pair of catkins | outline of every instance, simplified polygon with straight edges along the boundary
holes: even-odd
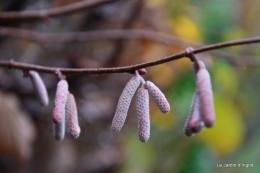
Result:
[[[55,139],[60,140],[64,139],[65,135],[66,126],[67,124],[68,130],[72,138],[78,138],[80,134],[81,130],[78,123],[78,117],[77,108],[74,96],[68,90],[68,84],[66,80],[62,79],[58,82],[57,87],[56,94],[54,99],[53,120],[53,130]]]
[[[136,71],[136,75],[132,77],[126,85],[119,99],[116,110],[115,115],[113,119],[111,129],[115,132],[119,132],[123,126],[126,118],[131,101],[136,91],[137,91],[136,107],[137,111],[138,125],[138,133],[140,141],[145,142],[147,142],[150,136],[150,125],[149,102],[149,93],[153,99],[156,103],[162,113],[167,114],[170,110],[170,106],[165,96],[164,95],[157,86],[155,86],[152,82],[148,81],[145,82],[143,78],[139,75],[138,71]],[[141,83],[141,87],[139,89],[139,87]]]
[[[80,128],[78,124],[78,117],[76,103],[74,97],[68,90],[68,84],[66,80],[63,79],[58,82],[55,98],[54,100],[53,119],[53,132],[55,139],[60,140],[64,139],[65,135],[66,128],[66,124],[68,128],[68,131],[73,138],[78,138],[78,137],[80,133]],[[25,78],[29,76],[32,82],[36,96],[42,106],[47,106],[49,102],[48,94],[44,83],[38,72],[30,70],[24,74]]]
[[[196,59],[193,64],[193,69],[195,74],[196,84],[197,89],[193,98],[193,99],[189,116],[185,123],[184,127],[184,131],[185,135],[189,136],[193,136],[195,134],[200,132],[205,127],[213,127],[215,123],[215,116],[214,105],[212,87],[211,82],[210,75],[203,62],[204,61],[198,60]]]

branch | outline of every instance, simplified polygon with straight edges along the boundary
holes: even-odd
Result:
[[[165,45],[170,46],[174,45],[175,46],[186,48],[188,45],[194,47],[201,47],[205,45],[200,44],[168,34],[158,32],[154,31],[141,29],[129,30],[125,29],[115,30],[101,30],[97,31],[77,32],[68,32],[56,34],[52,34],[44,33],[33,31],[22,29],[18,29],[10,27],[0,27],[0,35],[5,36],[13,37],[14,38],[23,39],[31,41],[45,44],[46,43],[60,43],[64,44],[68,43],[77,42],[91,41],[98,40],[115,40],[119,39],[120,40],[124,39],[139,40],[146,40],[151,41]],[[239,64],[236,59],[234,61],[234,55],[223,52],[217,51],[213,53],[219,56],[224,57],[233,63]],[[237,55],[236,54],[236,58],[245,59],[245,56]],[[251,61],[245,64],[252,65]],[[253,62],[254,66],[257,63]],[[245,63],[243,61],[243,66]]]
[[[88,1],[90,0],[85,0],[83,1],[64,6],[51,9],[41,10],[30,11],[14,12],[1,12],[0,15],[0,20],[15,20],[32,19],[36,19],[43,18],[65,14],[75,12],[81,10],[90,8],[105,4],[106,3],[113,2],[113,0],[94,0]]]
[[[0,35],[4,36],[8,36],[16,38],[28,40],[41,43],[67,43],[87,41],[100,40],[104,40],[108,39],[112,40],[121,39],[141,39],[154,41],[162,44],[177,45],[183,45],[187,46],[187,44],[193,46],[198,46],[200,45],[168,34],[160,33],[153,31],[140,29],[130,30],[124,29],[126,30],[101,30],[97,31],[79,32],[69,32],[53,34],[44,33],[33,31],[22,29],[17,29],[9,27],[0,27]]]
[[[59,71],[63,74],[99,74],[120,73],[131,73],[136,70],[143,68],[150,67],[168,62],[176,60],[182,58],[189,57],[189,53],[185,52],[181,52],[181,53],[176,54],[160,59],[153,61],[148,62],[135,65],[126,66],[122,67],[104,68],[83,68],[77,69],[53,67],[46,67],[42,66],[23,63],[16,62],[12,60],[8,61],[0,61],[0,67],[6,67],[12,69],[29,70],[33,70],[46,73],[55,73]],[[193,53],[197,54],[198,53],[206,52],[212,50],[228,47],[247,44],[260,43],[260,37],[256,37],[254,38],[250,38],[233,41],[214,44],[196,49],[193,50]]]

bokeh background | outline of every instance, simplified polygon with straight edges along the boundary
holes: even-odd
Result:
[[[28,78],[23,78],[23,71],[0,68],[0,172],[35,173],[64,173],[68,172],[83,173],[157,173],[161,172],[168,173],[176,172],[183,173],[258,173],[260,169],[260,136],[259,123],[260,102],[259,57],[260,53],[259,44],[233,47],[205,53],[198,55],[206,64],[211,74],[215,99],[217,122],[215,127],[211,129],[206,129],[200,134],[190,138],[185,136],[182,129],[189,112],[191,101],[196,88],[191,63],[187,58],[152,67],[146,69],[148,73],[143,77],[153,82],[164,92],[171,105],[171,112],[166,115],[161,113],[152,100],[150,100],[151,129],[151,139],[146,143],[139,142],[137,131],[137,121],[135,109],[135,97],[132,102],[125,125],[120,133],[113,133],[110,128],[118,99],[125,85],[132,75],[128,74],[123,74],[67,76],[70,92],[75,95],[79,114],[79,121],[82,131],[80,136],[77,140],[71,139],[68,134],[64,141],[57,141],[53,138],[52,129],[52,116],[53,100],[58,79],[54,74],[41,74],[48,89],[50,100],[50,105],[46,107],[41,107],[35,97],[31,82]],[[22,39],[0,36],[0,60],[11,60],[53,67],[86,68],[116,67],[135,64],[154,60],[183,51],[190,46],[199,47],[204,45],[244,38],[259,36],[260,28],[259,18],[260,14],[260,1],[250,0],[215,0],[118,0],[108,4],[70,14],[51,17],[48,21],[42,20],[0,21],[1,26],[20,28],[47,33],[57,33],[81,31],[85,32],[109,29],[143,29],[167,34],[172,37],[177,38],[175,42],[165,39],[165,44],[147,40],[112,40],[86,41],[70,43],[49,43],[45,44]],[[77,2],[76,0],[10,0],[0,2],[0,11],[16,11],[45,9],[57,7]],[[241,167],[227,168],[221,168],[217,165],[226,163],[240,164],[253,164],[252,168]]]

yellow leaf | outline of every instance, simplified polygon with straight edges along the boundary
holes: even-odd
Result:
[[[187,39],[192,41],[201,42],[202,38],[200,29],[197,25],[197,24],[192,21],[192,20],[185,16],[179,16],[179,17],[172,19],[171,23],[174,33],[178,36],[182,38]]]

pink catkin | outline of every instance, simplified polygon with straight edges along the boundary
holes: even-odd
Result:
[[[30,70],[28,73],[32,82],[35,92],[36,96],[38,100],[42,106],[47,106],[49,102],[48,94],[46,88],[46,87],[42,79],[38,73],[38,72]]]
[[[66,105],[66,118],[69,134],[70,132],[71,137],[75,139],[79,137],[81,129],[80,128],[78,122],[78,117],[77,108],[74,96],[70,93],[68,93],[68,95]]]
[[[150,123],[149,106],[149,96],[148,91],[144,88],[139,88],[138,92],[137,93],[137,102],[136,106],[137,108],[138,126],[138,132],[140,141],[145,142],[146,142],[149,140],[150,134]]]
[[[206,127],[210,127],[214,126],[215,122],[215,117],[214,102],[212,89],[210,75],[206,68],[205,67],[204,63],[200,60],[198,61],[199,67],[199,68],[196,74],[196,81],[198,94],[200,101],[201,107],[200,105],[201,116],[204,123]]]
[[[63,140],[65,136],[65,116],[61,121],[57,123],[53,123],[53,134],[55,139],[58,140]]]
[[[53,121],[54,123],[58,123],[62,121],[62,120],[65,116],[65,109],[68,93],[68,84],[66,80],[60,80],[57,85],[56,96],[55,94],[54,102],[53,117]]]
[[[145,86],[145,87],[148,91],[149,93],[152,97],[161,111],[161,112],[165,114],[169,112],[170,110],[170,105],[165,96],[158,87],[153,84],[152,82],[148,81],[146,81]]]
[[[200,101],[198,96],[196,92],[193,98],[192,104],[191,106],[191,110],[188,118],[185,123],[184,128],[184,132],[186,136],[192,136],[195,134],[193,133],[198,133],[203,129],[204,125],[204,124],[201,118],[200,107]]]
[[[133,97],[136,91],[139,86],[141,81],[139,76],[133,76],[126,85],[119,99],[116,110],[115,115],[112,122],[111,129],[115,132],[119,132],[123,126],[125,121],[130,104]]]

